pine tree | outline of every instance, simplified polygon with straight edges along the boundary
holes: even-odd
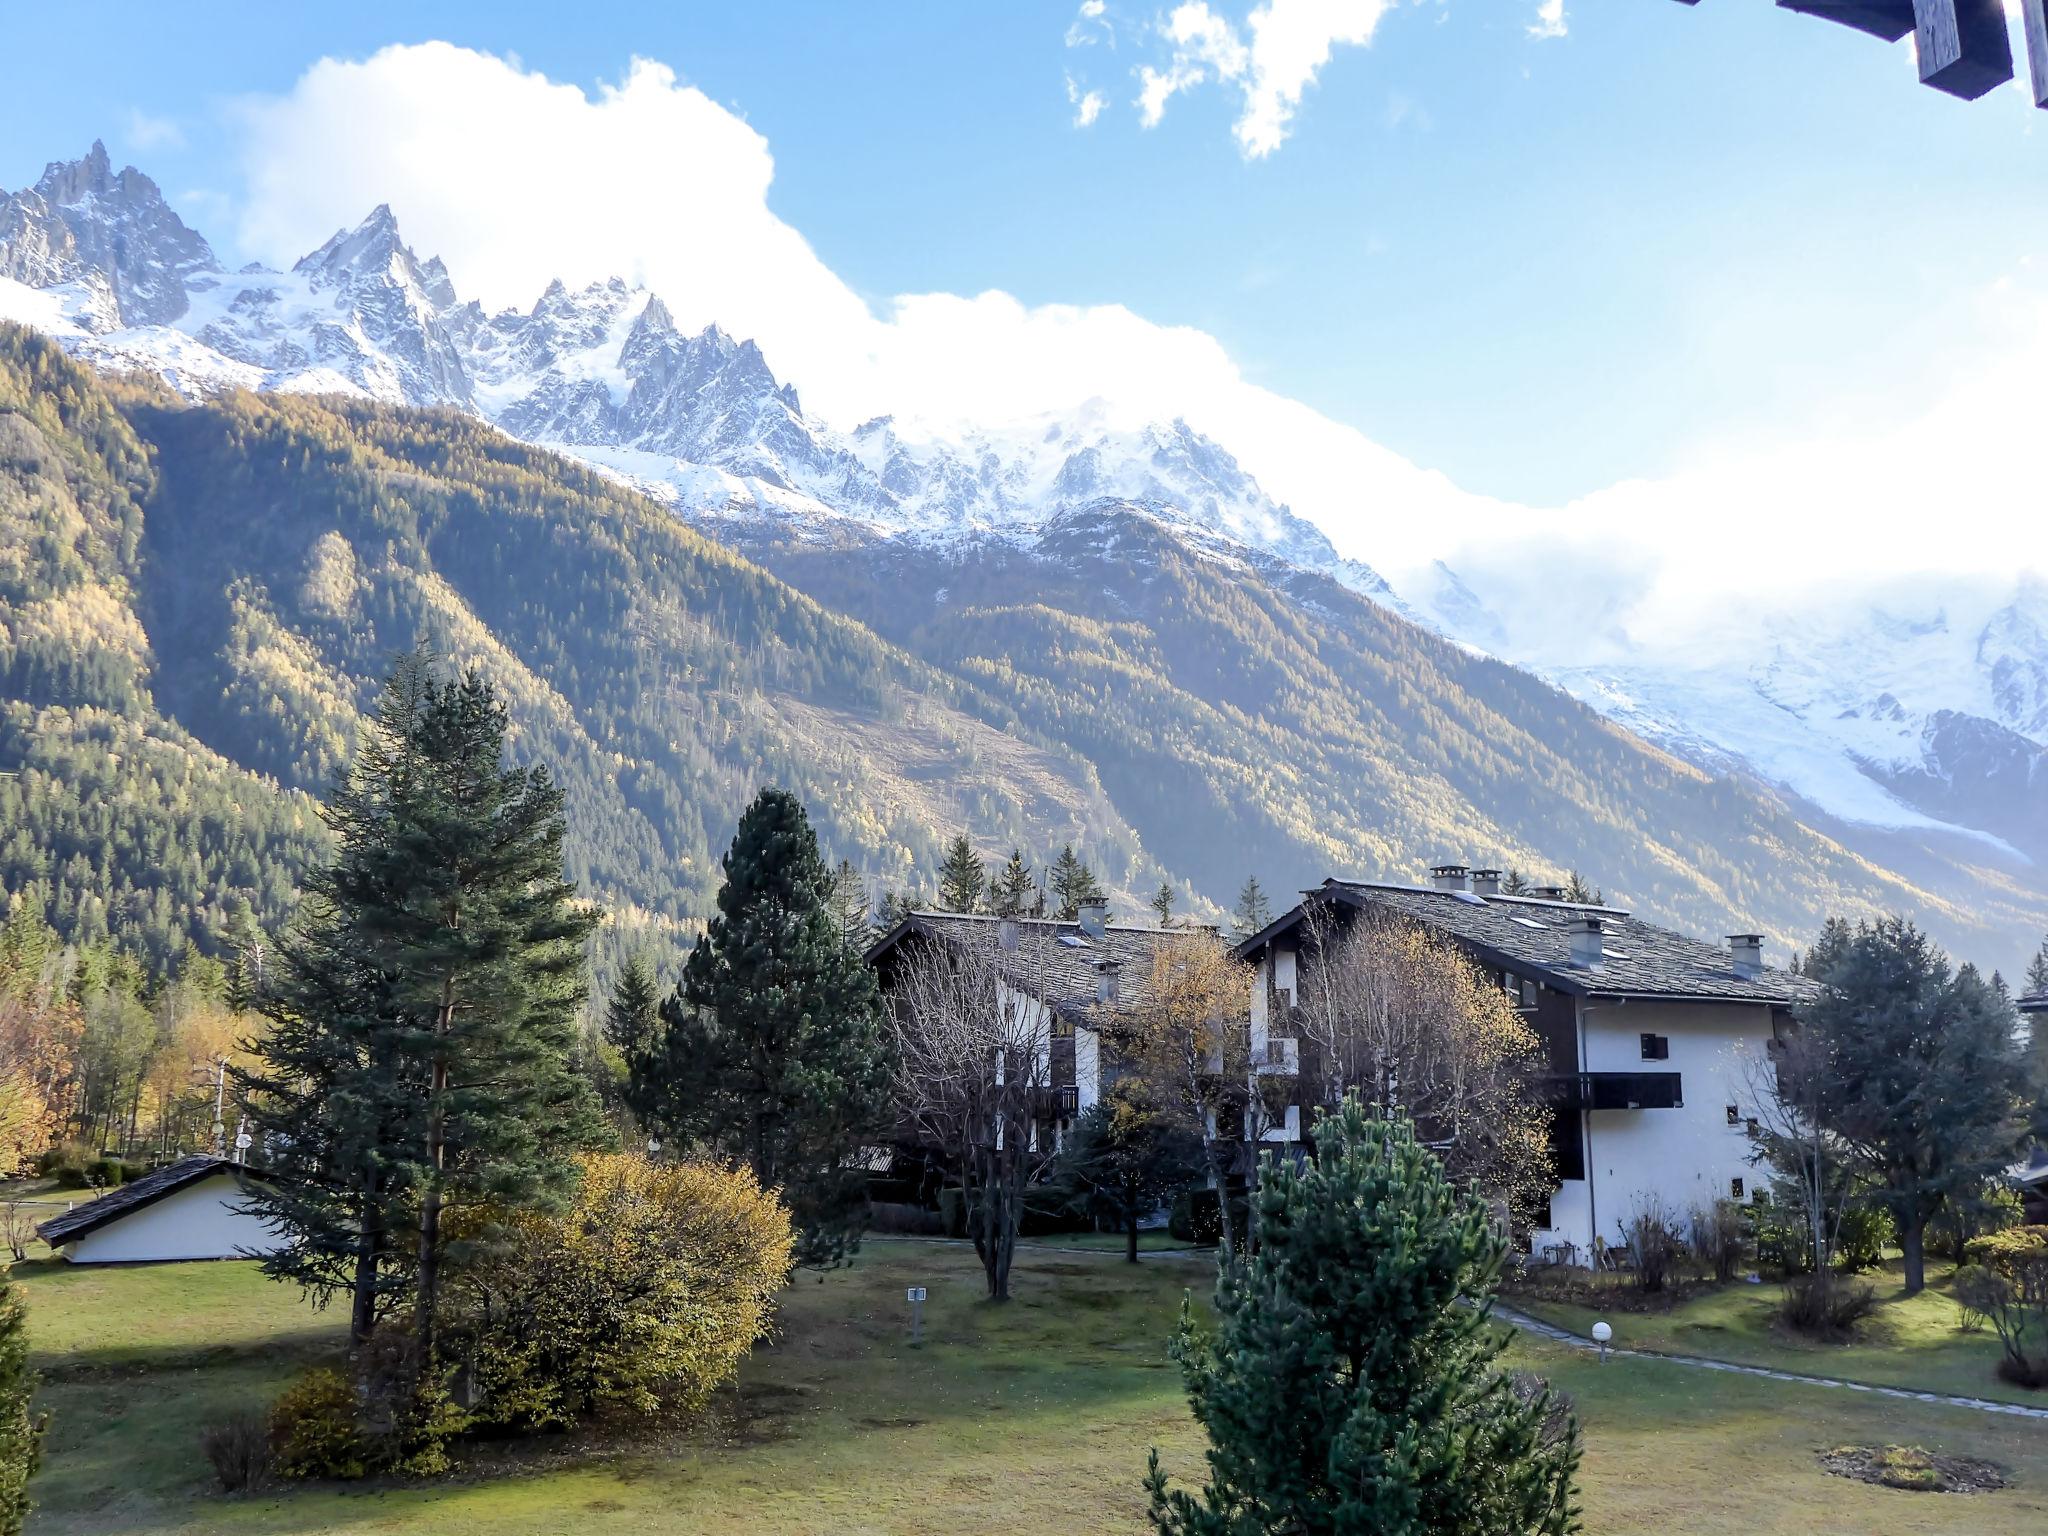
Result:
[[[1923,1233],[1945,1201],[1974,1191],[2012,1155],[2020,1133],[2012,1009],[1970,965],[1952,974],[1947,960],[1926,936],[1904,918],[1888,917],[1857,930],[1824,972],[1824,995],[1802,1012],[1802,1027],[1812,1043],[1809,1055],[1825,1091],[1802,1096],[1821,1105],[1822,1125],[1894,1220],[1903,1253],[1907,1294],[1924,1287]]]
[[[1504,895],[1521,896],[1528,894],[1530,887],[1529,881],[1518,868],[1511,867],[1504,876],[1501,882],[1501,890]]]
[[[1569,872],[1563,899],[1567,902],[1598,905],[1604,903],[1604,894],[1597,888],[1588,883],[1575,868]]]
[[[1148,1084],[1136,1077],[1121,1078],[1077,1120],[1061,1154],[1055,1180],[1081,1198],[1095,1215],[1110,1217],[1125,1234],[1127,1262],[1138,1263],[1139,1222],[1172,1196],[1201,1182],[1208,1170],[1203,1145],[1158,1104]]]
[[[1239,894],[1233,918],[1233,937],[1241,941],[1263,930],[1272,920],[1270,901],[1254,874],[1248,877]]]
[[[1160,928],[1171,926],[1175,894],[1170,882],[1162,881],[1150,904]]]
[[[266,1275],[298,1285],[323,1301],[336,1293],[349,1296],[351,1340],[360,1346],[411,1289],[416,1250],[403,1240],[416,1215],[402,1170],[422,1159],[425,1081],[408,1049],[411,1023],[401,1009],[396,975],[373,957],[366,935],[401,898],[390,853],[399,807],[420,775],[419,746],[431,679],[421,657],[408,657],[395,669],[350,775],[321,809],[337,845],[333,861],[306,874],[301,908],[248,1001],[270,1027],[249,1045],[257,1064],[229,1068],[270,1179],[248,1191],[250,1202],[287,1241],[261,1262]]]
[[[1168,1488],[1155,1450],[1147,1479],[1152,1525],[1171,1536],[1324,1536],[1366,1532],[1424,1536],[1559,1536],[1577,1527],[1573,1485],[1580,1452],[1576,1424],[1550,1430],[1548,1395],[1525,1401],[1495,1366],[1506,1340],[1488,1316],[1506,1247],[1481,1206],[1456,1189],[1406,1120],[1377,1121],[1351,1097],[1319,1126],[1314,1162],[1270,1162],[1259,1183],[1258,1252],[1242,1265],[1220,1269],[1214,1327],[1202,1327],[1186,1302],[1174,1351],[1208,1441],[1208,1482],[1198,1495]]]
[[[682,988],[663,1005],[663,1049],[638,1071],[634,1090],[654,1121],[672,1134],[748,1164],[764,1186],[780,1187],[801,1231],[800,1258],[809,1265],[835,1264],[857,1246],[865,1212],[865,1178],[855,1154],[887,1131],[891,1067],[874,973],[845,941],[829,902],[833,882],[802,804],[786,791],[763,789],[741,819],[726,857],[717,911],[686,965]]]
[[[1070,844],[1064,846],[1052,865],[1048,880],[1053,917],[1056,921],[1071,922],[1077,919],[1081,906],[1105,899],[1105,893],[1092,871],[1075,853]]]
[[[940,871],[940,905],[943,910],[958,913],[972,913],[978,910],[986,883],[986,870],[982,860],[964,834],[959,834],[952,842]]]
[[[887,934],[925,905],[917,894],[892,890],[885,892],[878,908],[878,926],[880,933]]]
[[[1005,864],[990,882],[988,895],[990,911],[998,917],[1018,918],[1033,915],[1035,908],[1042,908],[1042,899],[1021,849],[1013,848]]]
[[[33,1412],[32,1401],[38,1382],[30,1362],[24,1303],[10,1275],[0,1272],[0,1536],[19,1536],[31,1508],[27,1485],[39,1466],[46,1417]]]
[[[1821,934],[1807,952],[1803,962],[1803,974],[1812,979],[1825,982],[1829,972],[1845,953],[1856,936],[1855,928],[1844,918],[1831,916],[1824,920]]]

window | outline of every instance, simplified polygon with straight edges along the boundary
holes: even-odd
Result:
[[[1295,1007],[1293,991],[1292,987],[1275,987],[1275,1003],[1278,1009],[1284,1013]]]
[[[1521,1008],[1533,1011],[1538,1005],[1538,988],[1536,982],[1525,979],[1520,982],[1520,990]]]
[[[1050,1025],[1050,1038],[1055,1039],[1072,1039],[1074,1034],[1074,1025],[1071,1020],[1055,1016]]]
[[[1645,1032],[1641,1037],[1641,1059],[1646,1060],[1667,1060],[1669,1056],[1669,1038]]]
[[[1539,930],[1546,929],[1549,925],[1537,920],[1515,914],[1510,920],[1527,928]]]
[[[1726,1108],[1726,1122],[1731,1127],[1736,1127],[1740,1125],[1742,1120],[1738,1106],[1730,1103]]]
[[[1730,1198],[1740,1202],[1744,1197],[1744,1181],[1740,1176],[1730,1179]]]

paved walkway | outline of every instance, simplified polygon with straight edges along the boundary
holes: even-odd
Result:
[[[1805,1385],[1874,1394],[1898,1399],[2048,1421],[2048,1408],[1850,1381],[1706,1358],[1610,1346],[1608,1354]],[[1598,1351],[1597,1343],[1497,1302],[1493,1310],[1495,1316],[1519,1329],[1573,1349],[1590,1352]]]

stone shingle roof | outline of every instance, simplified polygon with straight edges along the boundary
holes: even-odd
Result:
[[[255,1171],[225,1158],[202,1154],[185,1157],[38,1225],[37,1236],[54,1249],[196,1183],[220,1173],[248,1174]]]
[[[1186,926],[1164,929],[1145,925],[1106,924],[1100,939],[1086,934],[1079,923],[1017,918],[1017,946],[1014,951],[996,950],[999,963],[1012,985],[1063,1013],[1078,1016],[1096,1008],[1102,964],[1116,965],[1118,1006],[1127,1008],[1143,1000],[1150,981],[1155,950],[1161,944],[1214,936],[1214,928]],[[872,964],[913,932],[969,946],[996,944],[999,918],[919,910],[906,918],[868,950]]]
[[[1352,907],[1396,912],[1452,937],[1497,965],[1574,995],[1798,1004],[1819,995],[1816,982],[1768,965],[1753,978],[1736,974],[1729,949],[1650,924],[1617,907],[1362,881],[1329,880],[1321,893]],[[1604,955],[1598,968],[1576,967],[1571,960],[1570,923],[1588,914],[1601,921]],[[1299,906],[1238,948],[1247,959],[1302,920]]]

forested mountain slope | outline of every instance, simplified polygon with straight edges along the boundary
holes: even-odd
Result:
[[[1714,778],[1640,742],[1552,688],[1419,629],[1333,580],[1281,562],[1198,551],[1140,504],[1100,501],[1053,518],[1037,536],[929,545],[845,532],[776,539],[728,527],[774,575],[590,469],[507,437],[469,414],[284,393],[184,402],[153,383],[105,382],[30,331],[0,330],[0,882],[81,937],[115,926],[161,952],[190,931],[213,943],[240,902],[275,922],[322,835],[309,801],[339,774],[392,653],[421,639],[492,676],[512,706],[515,751],[548,761],[569,791],[572,874],[616,916],[606,945],[684,930],[709,907],[719,851],[754,788],[778,781],[805,797],[832,855],[849,857],[880,889],[929,887],[943,840],[962,826],[992,855],[1020,842],[1037,861],[1072,840],[1130,902],[1168,876],[1203,907],[1225,901],[1249,872],[1277,890],[1328,872],[1408,874],[1445,855],[1589,875],[1613,898],[1705,934],[1756,924],[1783,946],[1806,943],[1826,912],[1907,907],[1966,954],[2048,925],[2048,903],[2003,869],[1928,857],[1908,874],[1857,858],[1746,781]]]

